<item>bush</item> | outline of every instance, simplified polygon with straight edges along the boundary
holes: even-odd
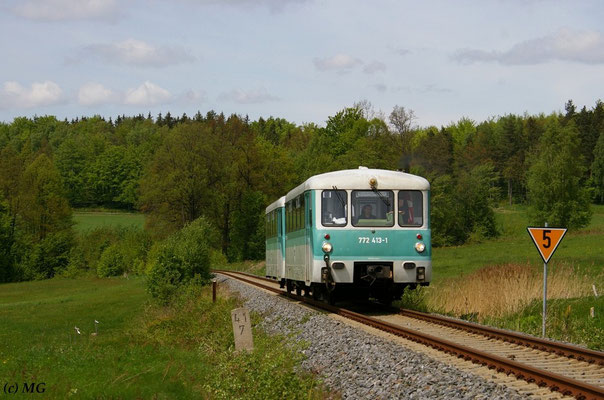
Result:
[[[122,253],[120,244],[112,244],[103,251],[97,265],[97,276],[102,277],[116,276],[122,274],[127,268],[124,255]]]
[[[164,242],[155,246],[150,252],[147,270],[147,288],[151,295],[163,303],[169,302],[180,286],[189,282],[196,277],[203,283],[209,282],[210,276],[210,257],[213,240],[216,234],[210,224],[202,217],[192,222],[179,231],[173,234]]]
[[[150,237],[144,230],[131,227],[103,227],[91,231],[80,236],[70,255],[69,266],[63,275],[70,276],[76,276],[78,271],[94,271],[99,277],[114,276],[127,272],[141,273],[144,268],[140,267],[146,263],[147,255],[152,243]]]

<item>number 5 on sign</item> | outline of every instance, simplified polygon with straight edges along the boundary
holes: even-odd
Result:
[[[253,350],[253,342],[249,310],[245,308],[239,308],[231,311],[231,313],[235,343],[235,351],[237,352],[243,350]]]
[[[526,227],[544,262],[547,263],[552,256],[568,229],[562,228],[540,227]]]

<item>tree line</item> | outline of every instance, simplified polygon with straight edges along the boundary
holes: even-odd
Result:
[[[577,110],[572,101],[567,102],[563,113],[544,115],[507,115],[478,122],[465,118],[445,126],[416,127],[414,112],[397,105],[387,117],[366,102],[357,103],[329,117],[323,127],[313,123],[297,125],[279,117],[251,121],[245,116],[209,112],[192,116],[152,115],[119,116],[114,120],[95,116],[61,121],[52,116],[16,119],[0,125],[0,282],[49,277],[73,264],[77,242],[71,223],[71,208],[102,207],[141,211],[147,214],[146,235],[153,241],[163,241],[202,216],[213,233],[212,246],[229,261],[264,258],[264,207],[306,179],[318,173],[363,166],[411,172],[425,177],[432,183],[432,235],[435,246],[454,245],[499,235],[493,209],[500,201],[529,204],[532,221],[578,228],[586,225],[591,217],[590,202],[604,203],[604,104],[599,100],[594,107]]]

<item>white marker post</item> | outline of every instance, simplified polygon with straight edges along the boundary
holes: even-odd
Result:
[[[567,229],[565,228],[549,228],[546,221],[545,227],[527,227],[527,230],[539,252],[544,262],[544,273],[543,296],[542,330],[542,336],[545,337],[546,330],[547,294],[547,268],[548,262],[557,248],[562,239],[566,233]]]
[[[231,313],[235,344],[235,351],[238,352],[242,350],[253,350],[253,341],[250,318],[248,309],[244,308],[233,309]]]

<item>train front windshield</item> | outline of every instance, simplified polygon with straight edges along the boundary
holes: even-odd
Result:
[[[394,201],[394,195],[392,191],[373,191],[363,190],[361,191],[352,191],[351,195],[352,215],[352,220],[353,226],[363,226],[374,227],[387,226],[389,227],[394,226],[394,217],[393,213]]]
[[[345,226],[347,223],[347,192],[344,190],[323,190],[321,204],[322,212],[322,225],[327,227],[332,226]]]

